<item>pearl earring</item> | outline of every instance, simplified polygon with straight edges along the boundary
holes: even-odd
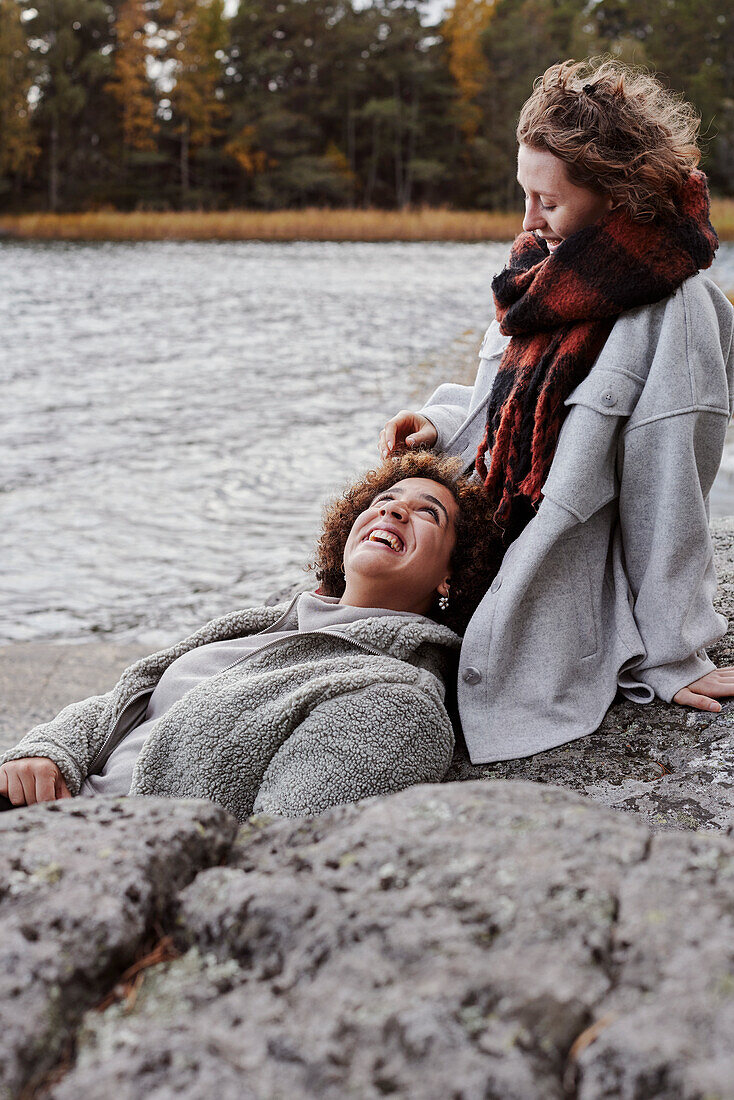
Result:
[[[438,600],[438,604],[440,611],[444,612],[448,609],[449,605],[449,599],[448,595],[441,595]]]

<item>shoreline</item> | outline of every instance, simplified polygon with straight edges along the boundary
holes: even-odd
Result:
[[[519,211],[459,211],[442,208],[426,208],[401,210],[305,208],[301,210],[262,211],[256,210],[153,212],[122,212],[111,210],[82,213],[31,213],[0,216],[0,240],[98,241],[121,242],[152,241],[255,241],[289,243],[298,241],[371,243],[406,242],[504,242],[512,240],[521,229],[522,215]],[[714,199],[711,205],[711,220],[722,242],[734,241],[734,199]]]
[[[241,210],[214,212],[126,212],[106,211],[72,214],[38,213],[0,216],[0,236],[5,240],[124,241],[186,240],[191,241],[274,241],[285,243],[297,241],[340,242],[446,241],[457,242],[505,241],[513,239],[521,227],[522,214],[515,212],[454,211],[428,208],[402,211],[356,210],[308,208],[301,210],[271,211]]]

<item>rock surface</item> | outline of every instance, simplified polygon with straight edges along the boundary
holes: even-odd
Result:
[[[402,1097],[426,1100],[596,1100],[607,1097],[727,1100],[734,1096],[734,936],[734,839],[726,834],[654,832],[644,823],[557,788],[521,782],[471,782],[416,788],[302,821],[254,821],[240,832],[225,865],[203,871],[180,892],[174,926],[183,957],[150,970],[130,1012],[119,1005],[85,1016],[73,1068],[49,1091],[54,1100],[155,1097],[285,1098]]]
[[[33,1085],[58,1061],[83,1012],[108,992],[159,923],[164,923],[175,894],[201,870],[219,861],[229,848],[237,825],[225,812],[206,802],[174,802],[167,800],[77,800],[62,801],[0,814],[0,1097],[17,1096],[23,1086]]]

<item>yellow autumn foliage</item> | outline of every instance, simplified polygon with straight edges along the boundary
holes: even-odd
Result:
[[[145,29],[148,17],[145,5],[146,0],[125,0],[119,10],[115,25],[117,44],[114,52],[113,73],[105,88],[117,102],[120,109],[124,144],[129,148],[152,151],[156,149],[156,137],[159,129],[155,117],[155,106],[150,82],[147,75],[147,60],[150,50]]]
[[[449,68],[459,92],[460,121],[466,137],[470,140],[476,135],[480,118],[480,112],[474,101],[483,86],[487,73],[486,61],[481,48],[481,35],[490,23],[495,7],[495,0],[454,0],[453,8],[449,12],[442,26],[442,31],[448,43],[449,53]]]

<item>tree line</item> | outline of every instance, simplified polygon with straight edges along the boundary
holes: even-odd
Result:
[[[0,203],[5,210],[157,209],[250,207],[268,209],[314,205],[401,208],[413,203],[495,209],[517,205],[514,127],[518,112],[538,73],[557,60],[607,52],[652,68],[701,111],[706,170],[717,193],[734,194],[734,14],[727,0],[456,0],[438,24],[431,25],[425,0],[241,0],[233,12],[226,11],[223,0],[0,0]]]

